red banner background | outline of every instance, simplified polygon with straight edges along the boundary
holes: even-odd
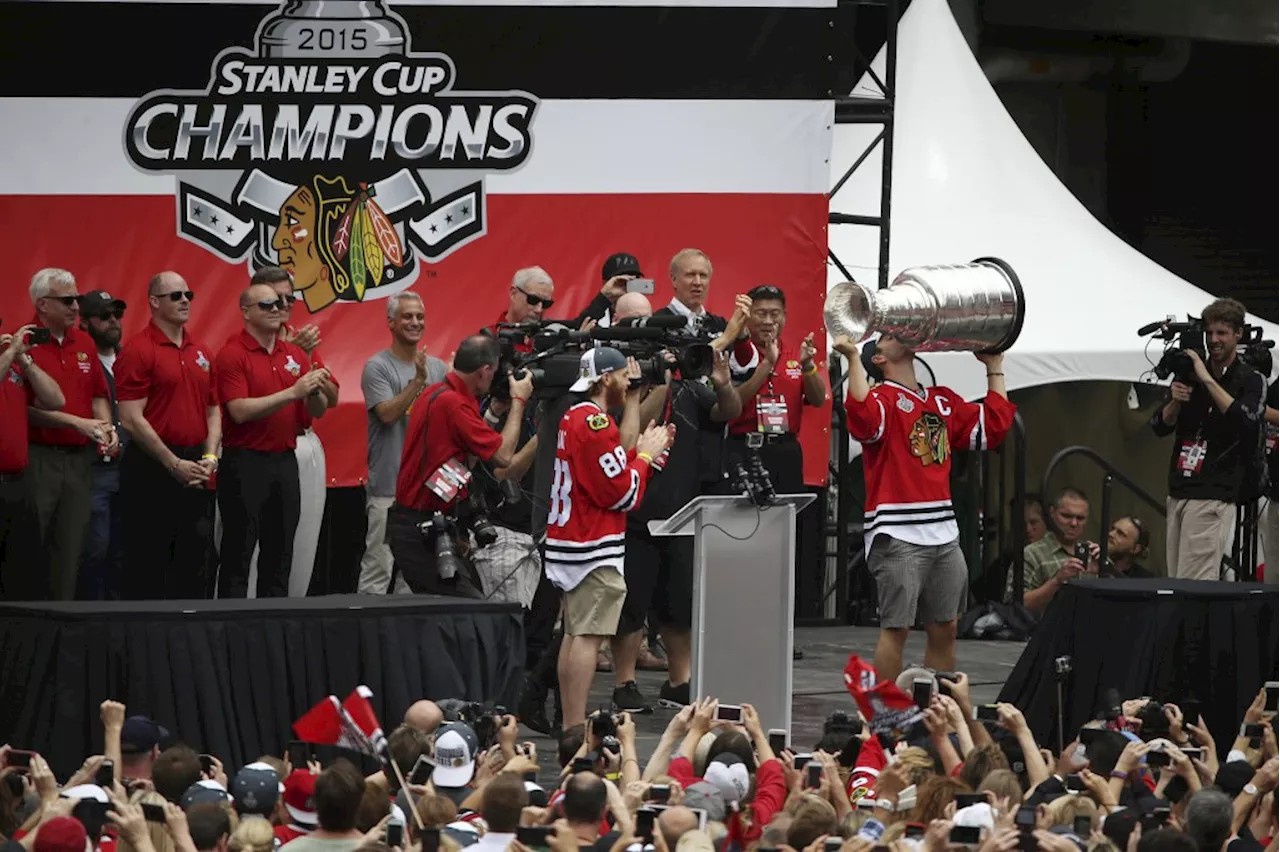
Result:
[[[488,235],[432,266],[424,266],[412,288],[424,297],[428,316],[425,347],[446,360],[458,341],[492,321],[505,306],[511,276],[518,267],[542,265],[556,281],[555,317],[573,317],[599,292],[601,263],[611,252],[626,251],[638,256],[647,276],[656,279],[655,309],[671,300],[667,262],[681,248],[696,247],[710,255],[714,266],[709,310],[727,316],[735,295],[763,282],[779,285],[788,295],[787,342],[796,345],[811,330],[823,339],[821,312],[825,289],[827,199],[821,194],[717,194],[555,195],[488,195]],[[27,290],[31,274],[45,266],[63,267],[76,274],[80,292],[101,288],[130,303],[124,320],[125,344],[149,322],[145,287],[152,274],[169,268],[183,275],[196,293],[191,332],[215,351],[242,326],[236,301],[250,274],[244,265],[231,265],[175,235],[173,196],[0,196],[0,253],[9,260],[10,280],[0,293],[0,327],[11,332],[33,314]],[[309,316],[302,302],[294,310],[293,324],[317,323],[322,333],[321,353],[341,384],[339,407],[316,424],[325,448],[331,487],[361,486],[366,476],[366,418],[359,378],[366,359],[389,344],[384,299],[368,303],[339,303]],[[830,408],[807,411],[802,431],[807,484],[825,484],[829,451]]]

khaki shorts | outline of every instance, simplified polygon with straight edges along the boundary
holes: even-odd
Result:
[[[572,590],[564,593],[565,601],[563,624],[565,636],[613,636],[616,632],[626,596],[626,583],[621,571],[611,567],[602,567],[593,570]]]

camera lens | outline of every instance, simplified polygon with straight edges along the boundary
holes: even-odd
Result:
[[[482,516],[477,516],[472,523],[472,532],[480,548],[487,547],[497,542],[498,535],[494,526],[488,519]]]

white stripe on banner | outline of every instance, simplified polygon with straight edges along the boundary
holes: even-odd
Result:
[[[532,149],[528,160],[515,172],[489,175],[486,189],[495,194],[696,193],[824,193],[828,191],[833,102],[803,100],[600,100],[541,100],[532,124]],[[128,162],[121,139],[132,100],[81,98],[0,98],[0,151],[0,195],[169,195],[175,190],[172,176],[140,173]]]
[[[392,0],[391,8],[410,6],[526,6],[565,7],[652,7],[759,8],[834,8],[839,0],[695,0],[598,0]],[[279,0],[238,0],[234,3],[226,3],[222,0],[167,0],[166,5],[208,5],[219,3],[226,5],[252,5],[279,6]],[[156,0],[87,0],[90,2],[136,3],[153,5]],[[43,0],[43,2],[81,2],[84,0]]]

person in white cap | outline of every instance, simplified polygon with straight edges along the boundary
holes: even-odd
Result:
[[[579,378],[569,389],[586,397],[568,409],[560,422],[548,513],[544,564],[547,576],[564,594],[564,637],[557,663],[565,731],[584,724],[589,690],[595,673],[597,655],[604,640],[616,632],[626,594],[624,570],[626,514],[642,500],[654,458],[670,446],[674,430],[648,424],[630,452],[622,446],[618,425],[607,411],[622,408],[632,377],[639,378],[638,366],[611,347],[601,345],[582,353]]]

